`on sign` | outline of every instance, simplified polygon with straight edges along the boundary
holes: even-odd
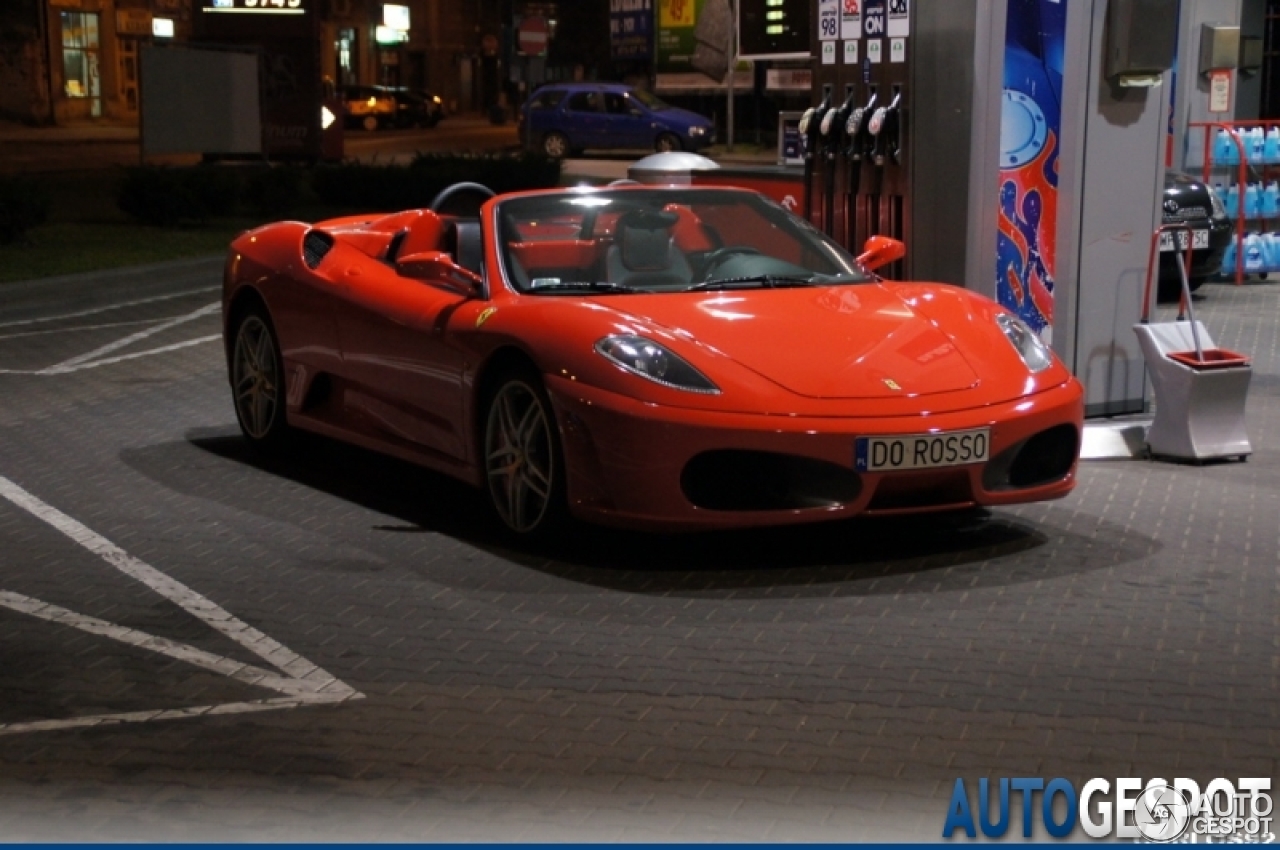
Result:
[[[540,16],[532,16],[523,19],[518,29],[517,44],[519,51],[526,55],[543,55],[546,51],[549,38],[549,31],[546,19]]]

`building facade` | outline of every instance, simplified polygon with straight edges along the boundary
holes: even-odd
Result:
[[[224,0],[7,0],[0,4],[0,119],[33,124],[62,124],[86,121],[137,122],[140,99],[139,50],[148,43],[182,43],[192,40],[204,7]],[[452,112],[488,107],[499,84],[503,35],[497,3],[460,4],[443,0],[401,0],[393,5],[374,0],[314,0],[318,4],[321,73],[336,84],[385,84],[429,90],[440,95]],[[403,28],[388,26],[388,6],[396,6],[392,13]]]

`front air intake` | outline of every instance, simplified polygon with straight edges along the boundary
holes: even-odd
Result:
[[[848,468],[811,458],[768,452],[744,450],[715,450],[696,455],[686,466],[681,477],[682,490],[690,503],[702,509],[731,511],[791,510],[838,506],[855,501],[861,492],[861,482],[858,475]]]
[[[334,244],[334,238],[325,232],[311,229],[303,238],[303,255],[304,261],[309,268],[313,269],[317,268]]]
[[[984,474],[983,484],[987,490],[1003,490],[1025,488],[1053,483],[1067,476],[1076,462],[1080,446],[1079,431],[1074,425],[1062,424],[1047,429],[1006,450],[988,464]]]

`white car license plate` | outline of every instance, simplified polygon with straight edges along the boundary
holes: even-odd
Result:
[[[988,427],[968,430],[938,433],[856,438],[855,443],[855,470],[862,472],[895,471],[940,468],[988,461],[990,443]]]
[[[1162,252],[1174,250],[1173,236],[1176,232],[1178,239],[1178,250],[1185,250],[1187,246],[1188,232],[1184,230],[1177,231],[1162,231],[1160,235],[1159,250]],[[1193,251],[1209,247],[1209,231],[1202,229],[1191,231]]]

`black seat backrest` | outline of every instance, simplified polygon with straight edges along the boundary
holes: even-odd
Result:
[[[477,274],[481,274],[483,263],[483,248],[481,223],[477,220],[459,219],[450,223],[446,229],[444,250],[452,255],[457,265]]]

